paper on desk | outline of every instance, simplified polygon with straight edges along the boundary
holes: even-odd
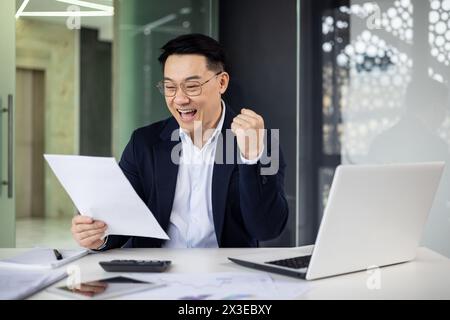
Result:
[[[116,162],[114,158],[56,155],[43,155],[81,214],[103,221],[108,225],[106,236],[110,234],[149,237],[163,239],[170,239],[158,223],[149,209],[136,193]]]
[[[68,275],[65,270],[54,270],[38,271],[34,270],[30,271],[24,270],[6,269],[1,268],[0,271],[0,300],[23,299],[39,291],[64,278]]]
[[[84,248],[76,249],[58,249],[63,258],[62,260],[57,260],[52,248],[34,248],[11,258],[0,260],[0,268],[4,267],[8,268],[25,269],[57,268],[63,265],[76,260],[88,254],[90,251]]]
[[[268,300],[291,299],[299,297],[310,289],[309,284],[305,281],[294,279],[290,280],[274,280],[268,273],[229,273],[185,274],[176,273],[158,274],[146,274],[128,273],[127,276],[140,280],[148,281],[156,283],[164,284],[164,287],[127,296],[121,299],[159,299],[182,300],[239,300],[243,299],[258,300]]]

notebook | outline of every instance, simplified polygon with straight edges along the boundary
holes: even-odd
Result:
[[[88,254],[91,251],[87,249],[58,249],[58,251],[61,255],[63,259],[57,259],[53,248],[34,248],[11,258],[0,260],[0,268],[7,267],[5,268],[33,269],[48,269],[57,268],[68,263],[76,260]]]

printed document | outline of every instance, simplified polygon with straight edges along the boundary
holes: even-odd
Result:
[[[44,157],[81,214],[104,222],[109,226],[105,235],[124,235],[157,238],[162,239],[170,239],[158,223],[152,213],[135,191],[116,162],[114,158],[59,155],[44,155]]]

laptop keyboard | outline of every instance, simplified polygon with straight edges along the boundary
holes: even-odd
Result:
[[[298,257],[280,260],[268,262],[265,263],[270,264],[294,269],[298,269],[307,268],[309,264],[311,257],[312,256],[300,256],[302,257]]]

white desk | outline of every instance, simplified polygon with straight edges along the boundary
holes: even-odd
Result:
[[[367,286],[367,281],[370,276],[366,271],[362,272],[309,282],[311,289],[297,299],[450,299],[450,260],[426,248],[419,248],[416,260],[408,263],[387,267],[381,269],[381,289],[370,290]],[[172,260],[173,265],[169,272],[178,273],[244,272],[259,272],[239,266],[229,261],[226,257],[252,253],[261,250],[267,251],[280,249],[272,249],[262,248],[260,249],[126,249],[113,250],[103,253],[89,255],[73,263],[80,267],[83,281],[91,280],[112,275],[103,271],[97,261],[117,259],[161,259]],[[60,296],[43,291],[34,295],[29,299],[60,299]],[[25,249],[0,249],[0,259],[12,256],[23,251]],[[278,275],[272,277],[292,281],[304,281]],[[65,279],[57,284],[64,284]],[[298,255],[299,249],[294,249]]]

